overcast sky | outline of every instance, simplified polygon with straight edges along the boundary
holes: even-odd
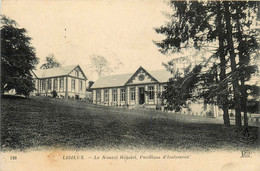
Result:
[[[96,80],[97,76],[89,71],[90,55],[95,54],[101,55],[105,57],[113,64],[119,60],[123,63],[123,67],[113,74],[134,72],[140,65],[149,70],[163,69],[162,62],[170,60],[170,57],[167,57],[159,52],[157,47],[154,45],[153,40],[159,40],[163,39],[163,35],[158,35],[153,29],[162,25],[168,20],[163,14],[171,9],[161,0],[126,0],[122,1],[118,0],[80,1],[56,0],[52,1],[28,0],[3,0],[1,13],[12,19],[16,20],[20,27],[26,28],[28,32],[28,36],[32,37],[32,46],[36,48],[37,57],[41,59],[38,67],[42,64],[44,59],[49,53],[53,53],[58,60],[65,66],[67,65],[78,64],[82,67],[86,75],[92,80]]]

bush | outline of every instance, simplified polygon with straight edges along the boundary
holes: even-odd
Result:
[[[156,110],[160,110],[161,106],[162,105],[156,104]]]
[[[206,114],[207,117],[214,117],[214,113],[211,111],[207,111]]]
[[[57,94],[56,90],[53,90],[51,93],[53,98],[56,98],[58,94]]]

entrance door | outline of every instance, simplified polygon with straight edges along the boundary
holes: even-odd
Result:
[[[144,87],[140,87],[139,90],[139,104],[144,104],[145,100]]]

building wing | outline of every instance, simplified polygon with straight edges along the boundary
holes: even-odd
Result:
[[[72,66],[61,67],[49,69],[33,70],[33,72],[37,77],[38,78],[48,78],[52,77],[65,76],[70,74],[75,70],[81,71],[79,72],[81,73],[83,78],[86,79],[87,79],[87,78],[82,70],[79,65],[70,65]]]
[[[91,88],[92,89],[98,88],[113,87],[124,86],[124,85],[127,81],[132,75],[133,74],[122,74],[120,75],[116,75],[100,77],[94,84]]]
[[[117,87],[125,86],[127,84],[142,84],[147,83],[158,82],[163,83],[168,82],[169,78],[173,77],[172,76],[172,75],[169,71],[163,70],[152,71],[148,71],[141,67],[139,67],[137,71],[133,73],[127,74],[116,75],[108,76],[104,76],[99,78],[94,84],[91,88],[92,89],[102,88]],[[140,77],[140,75],[143,75],[143,78]]]
[[[162,83],[164,82],[168,82],[169,80],[169,78],[173,77],[173,73],[172,75],[169,71],[163,70],[156,70],[154,71],[148,71],[155,79]]]

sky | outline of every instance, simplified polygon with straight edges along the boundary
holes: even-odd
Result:
[[[153,70],[164,69],[162,63],[171,59],[171,57],[163,55],[158,51],[158,47],[152,42],[161,40],[165,37],[156,33],[154,28],[163,25],[168,19],[162,14],[170,11],[170,7],[162,0],[126,0],[122,1],[118,0],[79,0],[75,1],[63,0],[15,0],[2,0],[2,9],[1,13],[14,20],[18,23],[20,27],[27,29],[29,35],[32,39],[31,43],[36,50],[36,54],[40,61],[37,68],[43,63],[45,58],[48,54],[53,53],[57,60],[63,64],[63,66],[79,64],[87,76],[89,80],[97,80],[97,74],[90,70],[90,55],[102,55],[111,63],[112,67],[119,61],[124,64],[112,74],[133,73],[139,66],[143,66],[146,70]]]

